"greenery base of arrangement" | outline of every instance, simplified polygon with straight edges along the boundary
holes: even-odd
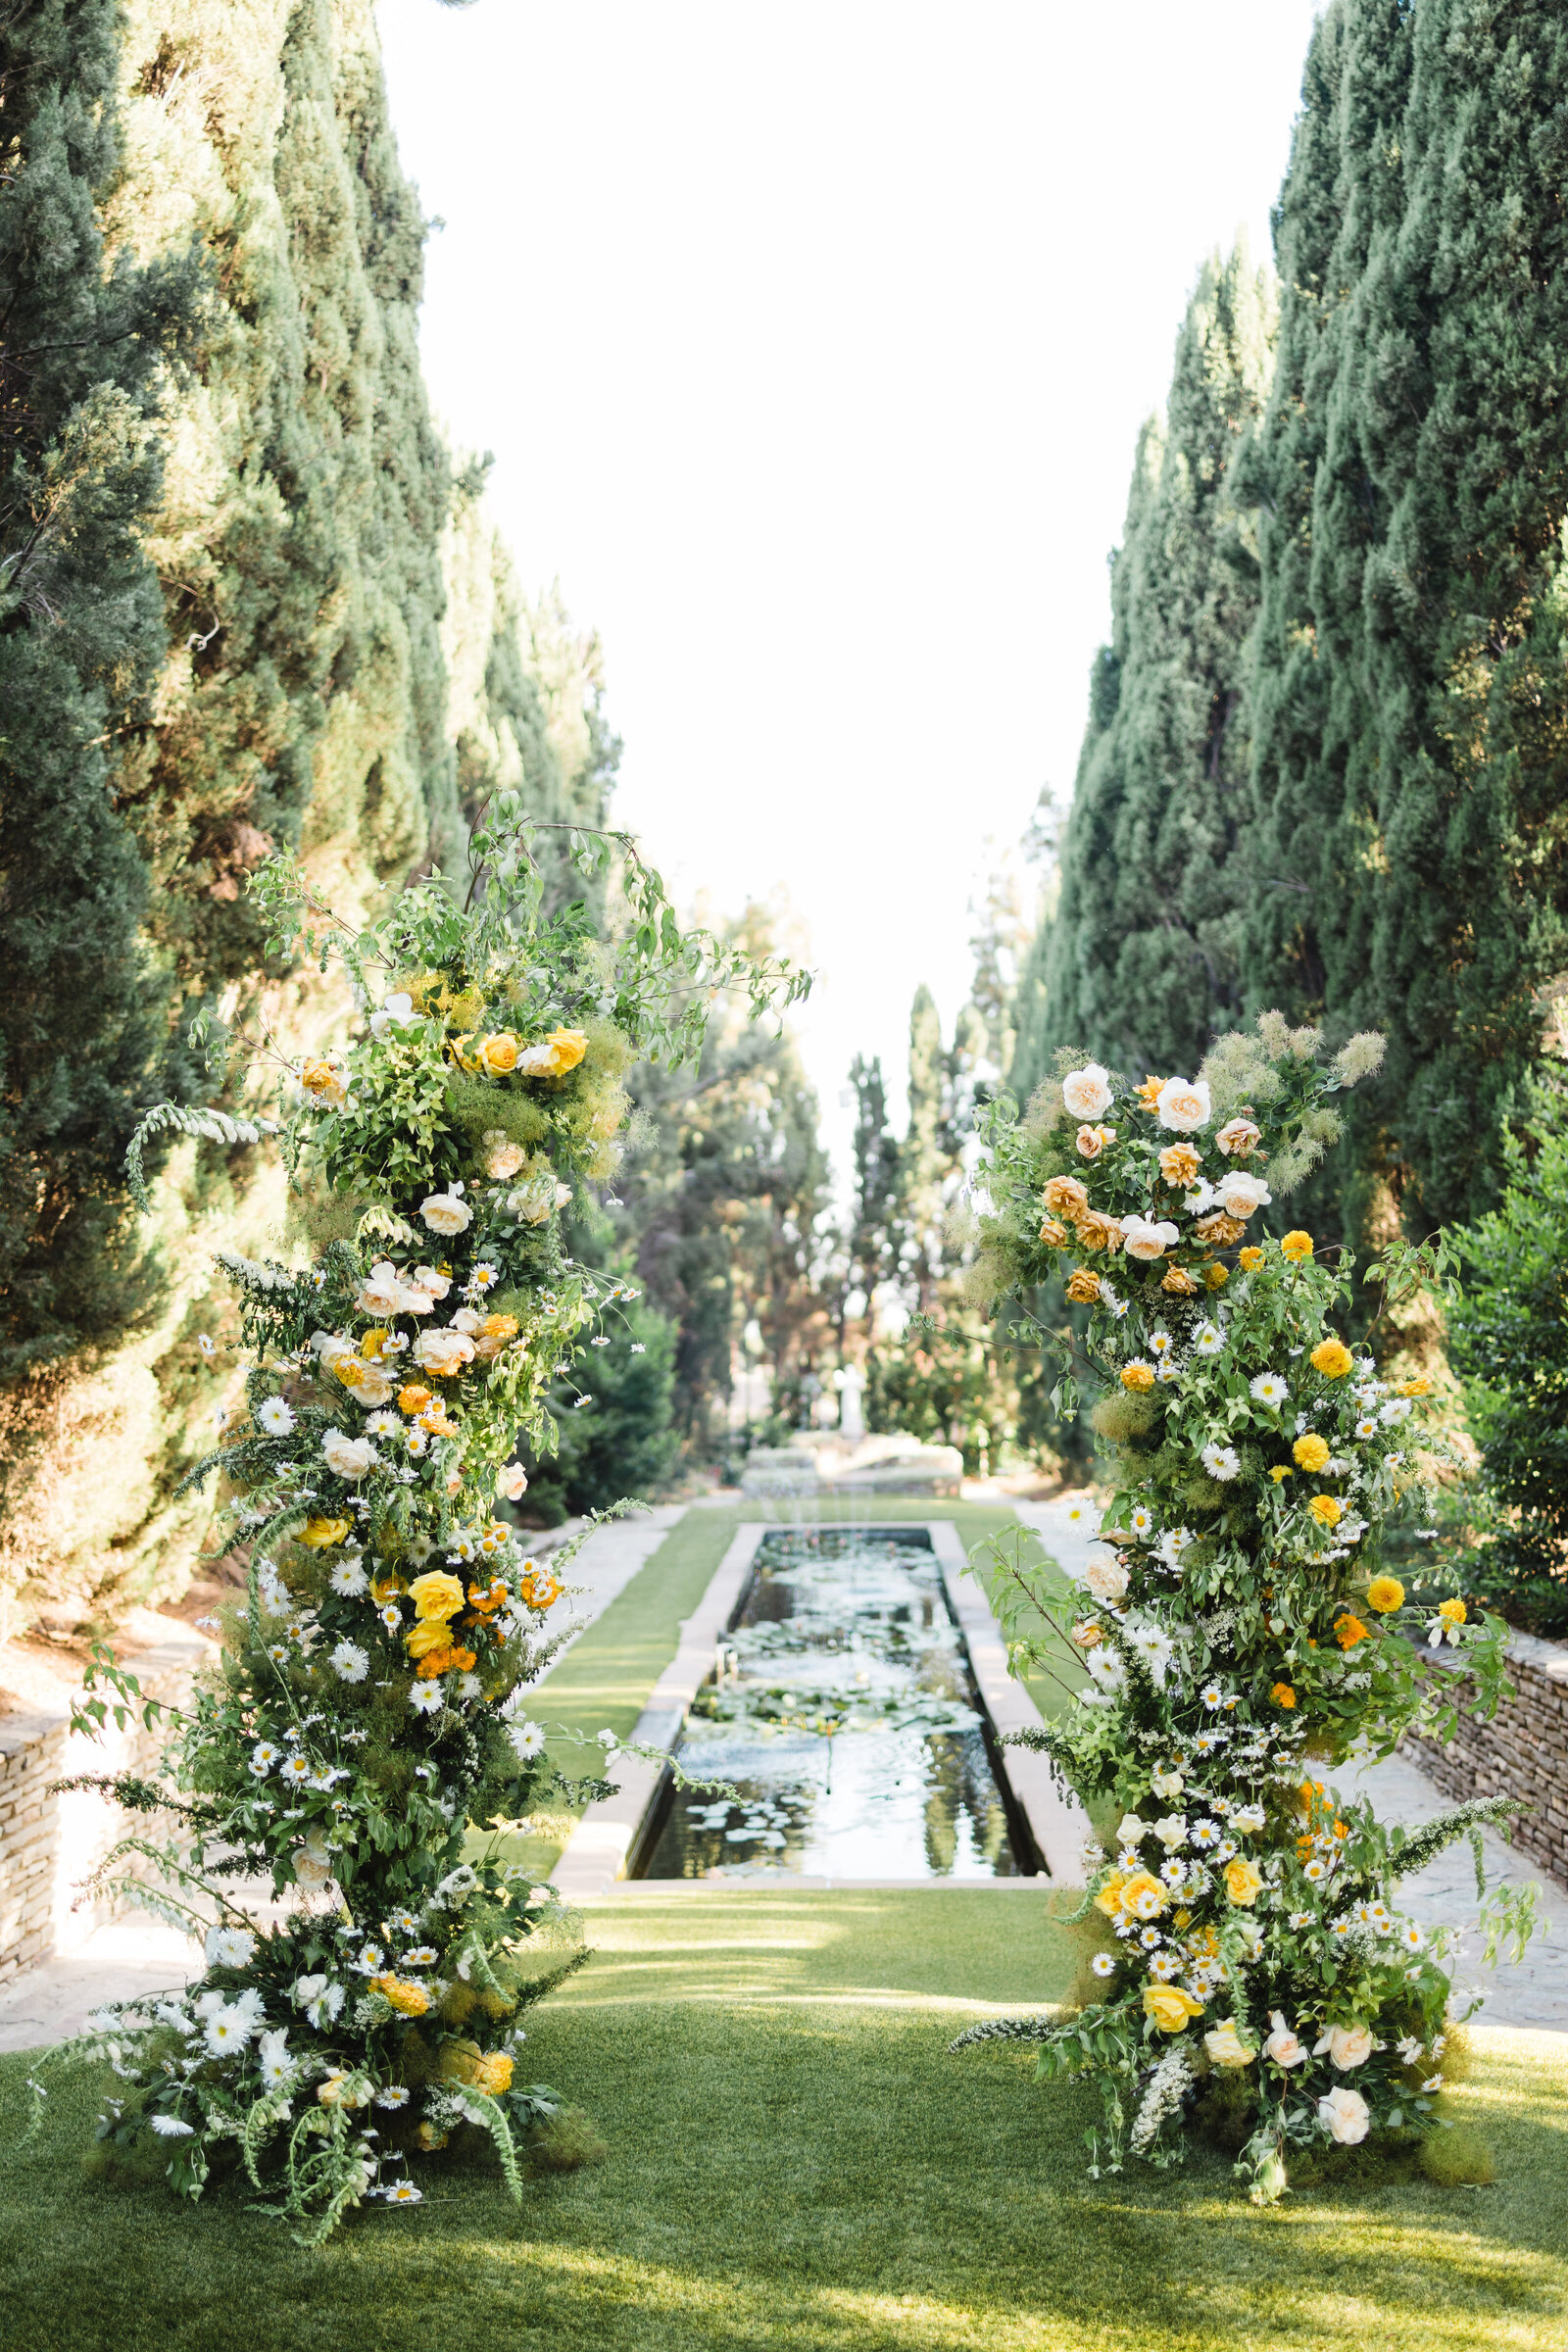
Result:
[[[628,1106],[621,1077],[634,1059],[689,1057],[715,990],[740,985],[756,1014],[802,992],[802,975],[677,925],[660,885],[623,837],[567,836],[586,875],[619,856],[620,935],[599,937],[580,903],[551,916],[516,796],[502,796],[473,837],[466,900],[437,875],[401,895],[383,920],[358,933],[323,909],[286,858],[252,877],[274,954],[346,963],[357,1015],[347,1047],[292,1062],[270,1037],[244,1040],[256,1088],[246,1113],[162,1106],[141,1123],[131,1155],[134,1186],[149,1143],[191,1125],[236,1146],[277,1132],[310,1255],[305,1262],[220,1258],[237,1289],[244,1403],[193,1477],[221,1476],[221,1544],[248,1562],[244,1586],[218,1615],[219,1660],[170,1725],[159,1776],[100,1784],[149,1826],[119,1842],[93,1882],[204,1936],[205,1973],[184,1991],[107,2012],[48,2063],[107,2058],[118,2080],[101,2131],[122,2161],[161,2151],[172,2185],[195,2198],[218,2167],[231,2167],[311,2243],[362,2198],[418,2199],[408,2161],[482,2132],[515,2194],[529,2150],[560,2122],[559,2093],[521,2081],[524,2013],[583,1958],[573,1917],[505,1852],[505,1837],[537,1813],[611,1792],[600,1769],[569,1778],[548,1761],[526,1695],[555,1651],[566,1549],[537,1563],[499,1507],[527,1485],[514,1449],[551,1450],[550,1393],[594,1325],[632,1295],[570,1259],[561,1219],[576,1189],[613,1173]],[[79,1713],[83,1728],[164,1713],[101,1651]],[[259,1885],[289,1907],[279,1925],[253,1918],[245,1898]],[[195,1039],[225,1073],[232,1043],[201,1022]]]
[[[1422,1643],[1463,1649],[1476,1704],[1490,1713],[1504,1689],[1502,1621],[1448,1596],[1422,1621],[1379,1559],[1386,1530],[1423,1512],[1445,1447],[1423,1424],[1431,1383],[1381,1376],[1372,1351],[1340,1336],[1351,1303],[1349,1275],[1301,1229],[1265,1236],[1261,1213],[1306,1176],[1340,1129],[1330,1097],[1378,1066],[1382,1041],[1357,1037],[1325,1066],[1316,1035],[1272,1015],[1216,1045],[1196,1079],[1148,1077],[1138,1086],[1069,1053],[1021,1121],[1004,1102],[992,1118],[979,1288],[1016,1303],[1056,1274],[1084,1324],[1062,1342],[1102,1392],[1092,1413],[1112,1486],[1073,1611],[1061,1609],[1049,1574],[996,1547],[994,1592],[1018,1666],[1051,1671],[1066,1649],[1084,1675],[1060,1723],[1031,1736],[1090,1807],[1120,1816],[1111,1851],[1090,1842],[1085,1908],[1106,1931],[1090,1966],[1102,1993],[1064,2018],[989,2021],[959,2039],[1038,2040],[1042,2074],[1090,2073],[1104,2094],[1104,2129],[1092,2135],[1095,2168],[1178,2162],[1200,2118],[1245,2119],[1237,2164],[1260,2203],[1280,2194],[1292,2151],[1408,2140],[1438,2129],[1445,2053],[1454,2022],[1446,1932],[1430,1935],[1394,1905],[1396,1884],[1459,1837],[1473,1838],[1482,1896],[1480,1826],[1514,1810],[1508,1799],[1462,1804],[1410,1835],[1337,1792],[1326,1776],[1350,1759],[1390,1754],[1406,1729],[1442,1740],[1454,1727],[1446,1679],[1423,1672]],[[1371,1271],[1389,1296],[1443,1276],[1443,1255],[1394,1245]],[[1489,1947],[1529,1933],[1533,1889],[1501,1888],[1486,1912]],[[1070,1369],[1055,1399],[1068,1412],[1079,1400]]]

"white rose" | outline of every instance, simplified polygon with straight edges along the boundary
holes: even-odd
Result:
[[[1152,1776],[1153,1794],[1167,1800],[1180,1796],[1185,1786],[1184,1777],[1179,1770],[1166,1773],[1156,1772]]]
[[[1327,2051],[1334,2066],[1341,2071],[1348,2071],[1362,2064],[1372,2054],[1373,2034],[1366,2026],[1346,2027],[1330,2026],[1314,2046],[1313,2055]]]
[[[451,1328],[471,1336],[478,1332],[481,1326],[481,1318],[472,1308],[463,1307],[452,1317]]]
[[[388,1261],[380,1261],[371,1268],[356,1298],[355,1304],[362,1313],[377,1316],[394,1314],[405,1310],[406,1287],[396,1268]]]
[[[507,1211],[519,1222],[535,1224],[544,1222],[557,1204],[557,1186],[549,1171],[536,1174],[507,1196],[506,1204]]]
[[[429,1230],[443,1236],[454,1236],[466,1230],[472,1221],[472,1212],[466,1202],[454,1193],[430,1195],[421,1204],[419,1215]]]
[[[453,1377],[474,1358],[475,1350],[474,1342],[467,1334],[451,1328],[439,1327],[421,1333],[416,1343],[412,1354],[412,1361],[441,1377]]]
[[[1191,1081],[1180,1077],[1172,1077],[1162,1086],[1156,1099],[1155,1109],[1161,1125],[1178,1133],[1192,1133],[1207,1124],[1212,1114],[1209,1086],[1201,1080]]]
[[[429,1302],[443,1300],[451,1290],[451,1279],[427,1264],[416,1268],[410,1278],[411,1286],[424,1297],[428,1312]]]
[[[357,1354],[357,1349],[349,1343],[336,1335],[318,1331],[313,1335],[309,1345],[311,1349],[324,1365],[329,1366],[343,1357]]]
[[[1123,1220],[1124,1249],[1129,1257],[1145,1261],[1154,1261],[1179,1241],[1178,1227],[1166,1220],[1152,1220],[1140,1215],[1132,1215]]]
[[[1365,2099],[1352,2089],[1340,2085],[1318,2100],[1318,2121],[1332,2138],[1340,2144],[1356,2144],[1365,2138],[1370,2127],[1370,2113]]]
[[[1168,1850],[1173,1851],[1185,1843],[1188,1825],[1187,1815],[1175,1814],[1160,1818],[1153,1824],[1153,1835]]]
[[[380,1009],[371,1014],[368,1025],[373,1035],[379,1037],[384,1035],[389,1024],[404,1025],[414,1017],[412,998],[408,993],[398,992],[386,998]]]
[[[1066,1109],[1079,1120],[1096,1120],[1110,1106],[1113,1099],[1106,1068],[1092,1062],[1068,1074],[1062,1083],[1062,1097]]]
[[[1135,1813],[1129,1812],[1123,1816],[1116,1833],[1117,1842],[1122,1845],[1136,1846],[1149,1832],[1148,1827]]]
[[[498,1481],[497,1494],[511,1501],[518,1500],[527,1488],[527,1476],[520,1464],[513,1463],[503,1470]]]
[[[1101,1554],[1091,1559],[1084,1581],[1089,1591],[1096,1600],[1108,1605],[1119,1601],[1127,1591],[1130,1579],[1129,1571],[1108,1555]]]
[[[292,1997],[298,2006],[304,2007],[319,1998],[324,1991],[328,1981],[324,1974],[306,1975],[297,1980],[292,1989]],[[296,1855],[296,1870],[300,1856]]]
[[[1217,1197],[1226,1214],[1245,1221],[1260,1206],[1270,1203],[1272,1197],[1269,1189],[1262,1179],[1240,1169],[1229,1173],[1222,1179],[1217,1189]]]
[[[335,1475],[345,1480],[356,1481],[364,1477],[380,1460],[375,1448],[368,1439],[350,1439],[340,1431],[330,1429],[322,1441],[321,1451],[327,1465]]]
[[[1271,2013],[1270,2023],[1272,2030],[1264,2043],[1265,2052],[1279,2067],[1290,2068],[1305,2063],[1308,2053],[1296,2033],[1287,2026],[1282,2012],[1277,2010]]]

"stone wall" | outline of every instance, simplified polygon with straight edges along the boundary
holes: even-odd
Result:
[[[1499,1794],[1520,1797],[1533,1809],[1501,1831],[1511,1846],[1564,1885],[1568,1885],[1568,1645],[1514,1633],[1509,1642],[1508,1669],[1517,1696],[1501,1703],[1492,1722],[1476,1719],[1461,1702],[1459,1732],[1446,1747],[1407,1737],[1404,1751],[1441,1789],[1459,1800]],[[1463,1675],[1456,1652],[1434,1653],[1434,1670]]]
[[[0,1986],[42,1962],[68,1953],[123,1905],[104,1900],[74,1908],[78,1886],[134,1822],[144,1830],[162,1826],[145,1816],[131,1817],[93,1790],[49,1794],[50,1784],[84,1773],[152,1772],[163,1744],[164,1731],[145,1732],[134,1718],[120,1732],[111,1719],[100,1740],[72,1734],[67,1697],[40,1709],[0,1715]],[[125,1659],[146,1694],[172,1706],[185,1703],[197,1666],[214,1653],[211,1642],[172,1625],[168,1641]]]

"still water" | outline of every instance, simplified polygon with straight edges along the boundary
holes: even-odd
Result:
[[[677,1789],[645,1870],[649,1878],[829,1876],[840,1879],[988,1879],[1021,1872],[1002,1795],[988,1756],[984,1726],[929,1541],[916,1530],[815,1529],[773,1532],[764,1537],[738,1628],[729,1636],[725,1679],[700,1691],[679,1750],[684,1770],[738,1787],[743,1802]]]

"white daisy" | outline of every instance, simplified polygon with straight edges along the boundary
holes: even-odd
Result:
[[[1288,1387],[1282,1376],[1267,1370],[1253,1378],[1250,1385],[1250,1393],[1254,1399],[1275,1410],[1283,1409],[1290,1399]]]
[[[1357,1440],[1364,1441],[1370,1440],[1377,1435],[1379,1424],[1376,1416],[1368,1414],[1364,1416],[1355,1423],[1354,1434]]]
[[[439,1711],[443,1703],[443,1695],[438,1680],[426,1680],[416,1683],[410,1692],[410,1706],[416,1713],[427,1715]]]
[[[1118,1964],[1116,1957],[1110,1953],[1102,1951],[1095,1954],[1091,1961],[1092,1972],[1102,1978],[1108,1978],[1116,1975]]]
[[[1163,1330],[1158,1330],[1150,1335],[1148,1343],[1149,1352],[1157,1358],[1162,1358],[1169,1354],[1173,1345],[1171,1335]]]
[[[249,1762],[249,1770],[259,1778],[266,1777],[279,1760],[282,1750],[270,1740],[264,1740],[258,1741],[252,1752]]]
[[[413,2205],[422,2201],[422,2192],[410,2180],[406,2179],[383,2188],[382,2195],[389,2204],[402,2205]]]
[[[1134,1508],[1130,1515],[1129,1523],[1132,1534],[1141,1539],[1146,1539],[1153,1532],[1153,1517],[1147,1507],[1140,1505]]]
[[[1220,1833],[1216,1824],[1208,1820],[1199,1820],[1189,1831],[1190,1843],[1200,1850],[1210,1848],[1219,1842]]]
[[[1289,1914],[1288,1924],[1293,1932],[1298,1932],[1311,1924],[1315,1915],[1304,1911],[1296,1911]]]
[[[1217,1444],[1209,1444],[1202,1448],[1200,1456],[1204,1469],[1212,1479],[1223,1483],[1233,1481],[1239,1474],[1241,1466],[1239,1455],[1234,1447]]]
[[[1154,1955],[1149,1963],[1150,1975],[1158,1982],[1169,1982],[1180,1973],[1182,1963],[1178,1955],[1165,1950]]]
[[[178,2118],[165,2113],[152,2113],[148,2119],[152,2130],[160,2136],[170,2138],[191,2135],[196,2127]]]
[[[401,2085],[388,2085],[375,2094],[374,2104],[384,2109],[394,2111],[408,2104],[411,2094],[409,2087]]]
[[[368,1589],[368,1578],[358,1557],[349,1557],[333,1569],[329,1580],[332,1592],[344,1597],[359,1597]]]
[[[329,1664],[340,1679],[347,1683],[356,1684],[364,1681],[368,1673],[369,1653],[351,1641],[343,1640],[329,1653]]]
[[[296,1750],[286,1758],[281,1768],[282,1777],[287,1782],[297,1785],[307,1782],[311,1777],[313,1768],[308,1757]]]
[[[215,2055],[224,2055],[242,2050],[250,2040],[254,2029],[250,2017],[237,2005],[224,2005],[207,2020],[204,2038]]]
[[[1201,1326],[1198,1333],[1195,1344],[1198,1354],[1207,1357],[1214,1356],[1222,1350],[1225,1344],[1224,1335],[1218,1326],[1210,1322]]]
[[[1424,1934],[1416,1922],[1409,1920],[1404,1923],[1400,1931],[1400,1938],[1408,1950],[1419,1951],[1424,1948]]]
[[[1314,1855],[1302,1865],[1303,1876],[1309,1882],[1315,1884],[1320,1882],[1327,1876],[1328,1866],[1321,1856]]]
[[[265,1399],[255,1413],[258,1426],[269,1435],[281,1437],[289,1435],[296,1426],[296,1417],[291,1407],[282,1396],[273,1395]]]
[[[1173,1357],[1167,1357],[1160,1360],[1156,1367],[1156,1378],[1161,1385],[1173,1384],[1181,1379],[1181,1367]]]
[[[1200,1702],[1209,1712],[1217,1711],[1224,1703],[1224,1692],[1218,1685],[1210,1684],[1204,1688],[1200,1693]]]
[[[402,1430],[403,1424],[399,1415],[383,1407],[371,1413],[366,1424],[367,1434],[374,1436],[395,1436]]]
[[[1152,1951],[1161,1947],[1164,1941],[1163,1936],[1157,1928],[1150,1926],[1143,1929],[1138,1937],[1139,1944],[1146,1950]]]
[[[407,1967],[433,1965],[439,1956],[437,1948],[426,1944],[415,1947],[403,1955],[400,1965]]]

